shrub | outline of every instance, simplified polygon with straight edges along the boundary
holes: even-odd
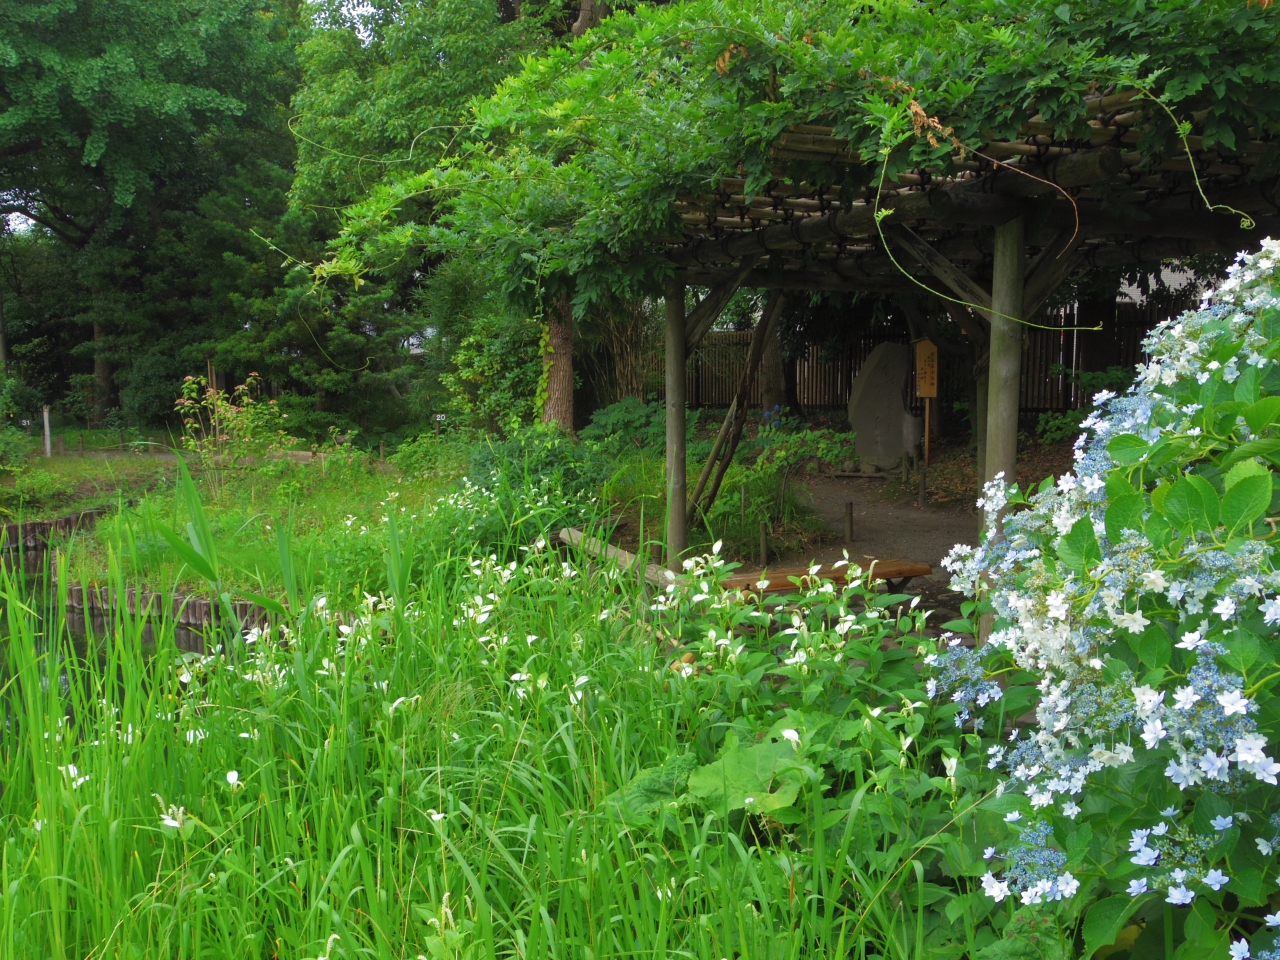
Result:
[[[581,432],[582,438],[608,454],[616,456],[634,449],[663,448],[665,443],[666,411],[664,402],[654,400],[646,402],[634,397],[625,397],[620,401],[595,411],[590,422]],[[686,436],[688,441],[693,440],[702,411],[694,409],[686,412]]]
[[[0,472],[15,472],[21,469],[25,463],[32,444],[29,439],[22,431],[15,427],[7,425],[0,428]]]
[[[995,617],[989,643],[974,650],[957,645],[935,661],[930,693],[963,706],[956,722],[971,721],[991,695],[994,676],[1027,670],[1041,681],[1035,727],[990,750],[1000,796],[991,806],[1006,813],[1015,834],[999,853],[993,848],[983,887],[996,901],[1014,895],[1025,904],[1102,897],[1090,910],[1083,929],[1115,933],[1132,912],[1160,903],[1167,945],[1184,936],[1196,950],[1225,952],[1226,941],[1252,939],[1253,957],[1277,955],[1263,916],[1276,882],[1280,829],[1276,790],[1280,766],[1267,752],[1279,728],[1280,576],[1272,543],[1276,498],[1273,469],[1280,461],[1280,310],[1276,272],[1280,243],[1266,240],[1261,254],[1244,257],[1204,307],[1158,325],[1144,345],[1151,358],[1124,396],[1101,392],[1076,446],[1076,469],[1028,496],[996,479],[985,491],[986,531],[980,547],[957,547],[946,561],[956,585],[984,601]],[[1175,928],[1170,907],[1189,907],[1192,915]],[[1240,942],[1232,954],[1249,956]]]

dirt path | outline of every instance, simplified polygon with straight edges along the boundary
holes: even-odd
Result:
[[[806,485],[814,510],[838,537],[835,542],[810,548],[804,552],[783,556],[779,562],[798,565],[812,561],[830,563],[842,558],[845,503],[853,502],[854,540],[849,550],[850,559],[859,560],[869,557],[890,558],[928,563],[935,569],[932,576],[913,580],[907,591],[921,594],[925,604],[939,613],[930,622],[939,623],[958,616],[961,597],[948,589],[950,576],[939,563],[956,543],[977,543],[981,521],[976,512],[962,508],[930,506],[920,509],[910,504],[884,502],[876,486],[887,481],[874,479],[819,477],[807,481]]]

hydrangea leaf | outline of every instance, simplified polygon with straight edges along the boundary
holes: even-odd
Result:
[[[1280,420],[1280,396],[1269,396],[1260,400],[1246,408],[1242,414],[1251,431],[1256,434],[1260,434],[1270,426]]]
[[[1249,907],[1263,906],[1267,901],[1264,891],[1269,885],[1265,883],[1265,875],[1263,871],[1252,867],[1237,869],[1231,879],[1232,892],[1236,895],[1242,906]]]
[[[1242,672],[1246,670],[1258,660],[1261,650],[1261,645],[1259,639],[1247,630],[1238,629],[1225,636],[1221,641],[1227,649],[1227,654],[1223,657],[1224,661],[1234,669]]]
[[[1107,445],[1107,452],[1116,463],[1123,464],[1135,462],[1151,450],[1151,445],[1148,441],[1134,434],[1120,434],[1113,438]]]
[[[1271,502],[1272,496],[1272,481],[1269,473],[1263,473],[1238,479],[1227,491],[1222,499],[1221,512],[1221,522],[1227,529],[1229,534],[1250,526],[1264,515]]]
[[[1216,929],[1213,907],[1207,900],[1199,898],[1192,905],[1185,920],[1184,933],[1188,942],[1197,945],[1201,950],[1212,951],[1223,945],[1224,932]]]
[[[1225,468],[1243,460],[1261,457],[1273,463],[1277,462],[1277,456],[1280,452],[1280,439],[1262,438],[1248,441],[1235,447],[1225,456],[1220,465]]]
[[[1224,489],[1229,490],[1240,480],[1250,476],[1260,476],[1268,473],[1267,468],[1253,460],[1244,460],[1231,467],[1224,478]],[[1280,396],[1274,399],[1280,400]]]
[[[1123,530],[1143,531],[1144,498],[1135,493],[1131,493],[1113,498],[1105,512],[1105,525],[1107,538],[1115,545],[1123,540]]]
[[[1175,527],[1186,532],[1198,527],[1207,528],[1208,521],[1200,490],[1191,481],[1190,477],[1185,477],[1172,485],[1162,502],[1162,511]]]
[[[1126,922],[1142,902],[1141,898],[1122,896],[1110,896],[1096,902],[1088,909],[1083,925],[1084,949],[1080,960],[1089,960],[1099,948],[1114,944]]]
[[[1090,518],[1082,517],[1075,522],[1070,530],[1059,542],[1057,551],[1059,557],[1066,566],[1081,572],[1087,571],[1101,559],[1101,553]]]
[[[1172,652],[1172,644],[1165,629],[1158,623],[1152,623],[1139,635],[1131,638],[1130,643],[1144,664],[1153,668],[1162,668],[1168,665]]]

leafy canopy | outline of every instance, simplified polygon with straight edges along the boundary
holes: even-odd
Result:
[[[1063,136],[1084,132],[1087,94],[1111,87],[1138,87],[1163,100],[1177,119],[1194,117],[1207,142],[1230,154],[1247,139],[1273,135],[1280,126],[1280,38],[1274,13],[1233,0],[1163,0],[1096,5],[988,0],[938,3],[795,0],[767,5],[743,0],[693,0],[615,15],[574,43],[530,60],[489,99],[476,103],[470,143],[434,169],[379,185],[356,207],[325,271],[380,268],[415,248],[436,251],[479,250],[491,257],[509,292],[524,297],[571,291],[579,307],[612,294],[652,293],[671,269],[654,242],[679,236],[672,201],[679,195],[706,193],[723,175],[747,175],[750,194],[781,169],[791,179],[858,187],[915,166],[943,174],[953,167],[953,139],[969,147],[1018,135],[1020,126],[1037,112]],[[772,159],[769,149],[780,133],[795,123],[829,123],[862,162],[853,166]],[[1141,149],[1156,158],[1181,148],[1173,118],[1153,109]],[[436,198],[439,215],[429,222],[404,220],[399,211],[424,194]],[[951,130],[929,138],[931,116]]]

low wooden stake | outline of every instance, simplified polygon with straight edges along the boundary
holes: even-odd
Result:
[[[50,420],[50,406],[45,404],[42,408],[43,430],[43,445],[46,458],[52,457],[51,431]]]
[[[379,461],[381,462],[385,461],[385,441],[380,441],[379,448]]]
[[[78,455],[83,457],[85,451],[84,436],[83,432],[81,432],[78,437]]]
[[[767,567],[768,557],[768,533],[767,522],[762,519],[759,526],[760,544],[760,564],[762,568]]]

